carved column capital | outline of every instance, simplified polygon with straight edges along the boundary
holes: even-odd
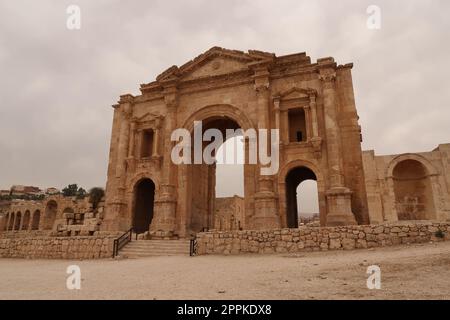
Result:
[[[270,86],[268,82],[267,83],[255,84],[254,87],[255,90],[257,95],[265,95],[269,93]]]
[[[319,80],[321,80],[325,84],[330,83],[334,83],[336,79],[336,72],[332,71],[333,72],[328,72],[319,74]]]

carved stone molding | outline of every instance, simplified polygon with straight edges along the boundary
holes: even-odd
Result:
[[[319,74],[319,80],[321,80],[323,82],[327,83],[331,82],[335,82],[336,78],[336,73],[334,72],[326,72],[328,73],[323,73]]]

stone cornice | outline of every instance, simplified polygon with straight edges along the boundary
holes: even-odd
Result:
[[[225,49],[218,47],[213,47],[180,67],[172,66],[160,74],[155,81],[145,84],[140,84],[141,95],[133,98],[135,102],[142,102],[163,99],[168,92],[168,88],[177,88],[179,94],[205,91],[247,84],[286,77],[303,76],[308,78],[304,80],[329,80],[330,71],[335,71],[348,68],[352,68],[353,64],[337,65],[333,58],[324,58],[318,59],[316,63],[311,63],[311,59],[304,52],[277,57],[276,54],[253,50],[249,50],[248,53],[242,51]],[[192,79],[182,79],[186,75],[194,71],[215,57],[224,57],[235,60],[244,62],[247,68],[240,70],[218,75],[204,76]]]

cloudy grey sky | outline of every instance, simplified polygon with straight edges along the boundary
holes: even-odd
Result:
[[[78,1],[30,1],[0,0],[0,188],[7,188],[13,184],[62,187],[73,181],[87,188],[105,184],[112,113],[111,106],[122,93],[139,94],[139,84],[153,80],[157,74],[174,64],[180,65],[213,46],[242,50],[255,49],[273,52],[279,55],[306,51],[314,61],[319,57],[332,56],[340,63],[354,62],[353,76],[357,103],[364,137],[363,149],[376,149],[377,154],[400,153],[410,151],[429,151],[441,143],[450,142],[450,43],[450,2],[446,0],[370,1],[282,1],[229,1],[201,0],[179,1],[124,1],[112,0]],[[66,27],[66,7],[75,3],[81,7],[81,30],[69,31]],[[367,7],[373,3],[381,8],[382,26],[378,31],[366,29]],[[236,190],[236,186],[228,182],[223,194]]]

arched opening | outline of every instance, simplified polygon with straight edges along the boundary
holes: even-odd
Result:
[[[218,149],[216,157],[215,184],[214,215],[214,223],[213,228],[217,230],[237,230],[242,229],[245,219],[244,212],[244,147],[243,136],[239,133],[227,139]]]
[[[51,200],[47,203],[45,211],[44,223],[44,225],[43,229],[46,230],[52,230],[57,214],[57,206],[58,208],[56,201],[52,200]]]
[[[22,216],[21,212],[17,212],[16,215],[16,216],[14,224],[14,229],[12,230],[19,231],[20,229]]]
[[[30,211],[28,210],[24,212],[23,220],[21,230],[28,230],[30,221]]]
[[[31,226],[31,230],[39,230],[40,216],[40,211],[38,210],[36,210],[33,215],[32,220]]]
[[[319,212],[318,186],[317,181],[313,180],[303,180],[298,186],[296,190],[297,197],[296,195],[298,217],[299,225],[304,225],[309,224],[320,225]]]
[[[421,162],[411,159],[400,161],[394,168],[393,173],[395,199],[395,203],[398,216],[398,220],[427,220],[435,218],[435,210],[431,182],[426,168]]]
[[[222,140],[216,141],[214,136],[210,141],[202,141],[201,155],[212,155],[212,163],[206,163],[202,157],[202,164],[192,164],[187,167],[188,185],[187,189],[188,195],[188,209],[190,213],[188,225],[191,232],[198,232],[204,229],[236,229],[243,228],[245,220],[244,192],[244,147],[240,125],[234,120],[226,116],[212,116],[202,121],[202,138],[208,129],[216,129],[216,135],[220,132]],[[192,150],[191,155],[193,161],[195,149],[194,132],[191,132],[192,142]],[[213,148],[213,144],[217,144],[222,143]]]
[[[15,214],[13,211],[10,215],[10,217],[8,225],[7,230],[11,231],[14,230],[14,226]]]
[[[291,228],[298,228],[299,224],[299,213],[303,213],[308,215],[314,215],[319,213],[317,212],[301,212],[307,210],[307,208],[311,208],[311,210],[319,207],[317,200],[319,196],[309,199],[305,198],[301,192],[305,187],[316,191],[318,196],[317,183],[311,185],[309,182],[304,185],[302,184],[306,181],[318,181],[314,172],[308,168],[304,167],[297,167],[290,170],[286,176],[285,180],[286,192],[286,227]],[[301,194],[296,194],[298,189]],[[302,202],[298,201],[299,198]],[[301,215],[302,218],[305,215]]]
[[[150,179],[143,179],[136,184],[134,191],[134,211],[132,225],[134,232],[139,233],[143,233],[149,230],[150,225],[153,217],[154,204],[155,190],[155,186],[154,182]]]

